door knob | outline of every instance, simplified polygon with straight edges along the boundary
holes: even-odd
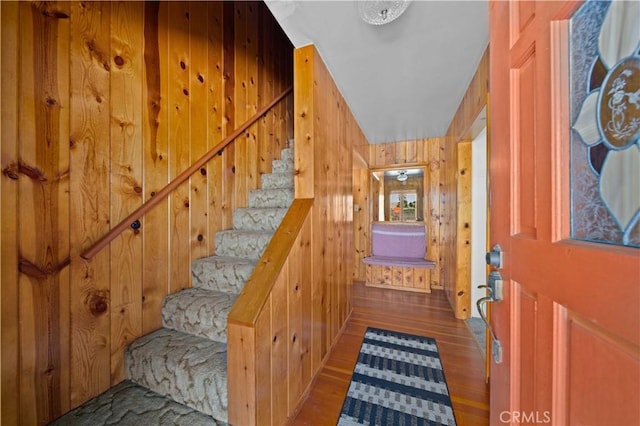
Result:
[[[492,248],[486,255],[485,260],[486,258],[486,264],[490,266],[498,269],[502,268],[503,264],[503,252],[499,244],[495,244]]]
[[[503,296],[503,290],[502,292],[503,282],[502,277],[500,273],[496,271],[492,271],[489,275],[487,280],[488,284],[479,286],[477,288],[486,288],[489,294],[486,296],[479,299],[476,303],[478,312],[490,334],[492,345],[492,353],[495,363],[502,363],[502,349],[500,341],[495,334],[483,308],[483,306],[490,302],[498,302],[502,300]]]

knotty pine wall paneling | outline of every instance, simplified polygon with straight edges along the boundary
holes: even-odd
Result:
[[[350,288],[353,277],[353,149],[367,142],[319,55],[312,45],[295,50],[295,84],[294,88],[296,189],[296,198],[313,198],[311,234],[311,271],[313,278],[310,293],[311,326],[309,347],[311,371],[315,373],[334,342],[351,311]]]
[[[236,60],[235,39],[235,13],[234,4],[230,2],[223,2],[223,69],[224,91],[224,116],[223,123],[225,136],[231,133],[236,127],[236,93],[235,89],[236,83],[235,64]],[[221,205],[222,229],[230,228],[232,224],[233,207],[236,203],[234,188],[236,183],[234,166],[236,143],[226,147],[222,153],[222,198]]]
[[[190,122],[192,106],[190,95],[191,89],[189,74],[191,73],[191,6],[190,2],[172,2],[167,5],[168,9],[168,24],[170,32],[168,51],[168,96],[169,112],[168,116],[169,152],[169,177],[171,181],[183,170],[189,167],[192,161],[191,154],[192,143]],[[190,253],[190,184],[189,180],[178,187],[169,197],[169,250],[172,255],[179,253]],[[185,255],[181,262],[170,262],[169,281],[169,293],[173,293],[189,286],[191,255]],[[196,40],[198,35],[194,34]]]
[[[235,56],[235,83],[234,87],[235,117],[236,123],[242,123],[250,116],[249,111],[251,102],[248,96],[248,55],[250,41],[248,32],[247,23],[249,11],[246,3],[242,2],[233,2],[235,26],[234,36]],[[248,155],[251,148],[252,141],[250,135],[250,128],[238,138],[244,143],[234,144],[234,154],[233,163],[235,168],[233,172],[236,177],[236,184],[234,190],[234,195],[236,198],[236,203],[245,198],[247,194],[248,184],[247,180],[252,179]]]
[[[487,47],[479,61],[478,67],[456,112],[447,132],[447,138],[451,145],[457,145],[456,151],[449,154],[455,156],[457,166],[455,176],[448,176],[447,185],[453,185],[457,186],[456,197],[456,235],[446,240],[450,245],[455,244],[452,248],[455,252],[456,259],[454,267],[447,271],[448,275],[452,277],[452,288],[446,291],[457,318],[465,319],[471,315],[471,291],[470,244],[471,226],[487,226],[483,223],[473,223],[470,213],[471,186],[469,173],[470,169],[470,141],[477,135],[471,134],[472,126],[483,109],[487,105],[489,65],[489,48]]]
[[[455,304],[462,315],[470,316],[471,301],[471,227],[473,223],[471,215],[471,141],[465,141],[456,143],[458,151],[457,188],[456,224],[457,228],[456,237],[457,241],[456,246],[456,277],[455,294],[452,296],[457,300]]]
[[[169,180],[169,138],[168,61],[167,54],[169,43],[168,7],[160,7],[159,2],[144,2],[144,42],[143,127],[143,166],[144,172],[143,197],[145,202],[151,199]],[[169,236],[169,197],[167,197],[141,219],[143,248],[142,268],[143,272],[142,291],[142,333],[146,334],[161,327],[161,309],[163,300],[169,290],[170,265]],[[154,232],[145,232],[148,228]]]
[[[71,47],[71,95],[69,112],[70,118],[70,177],[71,205],[70,218],[73,225],[70,229],[71,259],[71,326],[70,335],[71,355],[71,407],[76,406],[108,388],[111,383],[111,371],[110,278],[111,268],[109,250],[103,250],[90,261],[85,261],[79,257],[82,250],[109,230],[110,222],[110,136],[110,71],[111,67],[110,48],[110,20],[112,2],[94,3],[70,3]],[[27,198],[21,192],[19,202]],[[29,374],[22,369],[21,376],[25,377]]]
[[[201,157],[209,150],[208,128],[209,122],[208,96],[210,92],[208,86],[210,77],[208,71],[210,43],[192,43],[190,47],[190,65],[189,80],[190,86],[189,95],[191,103],[191,155],[193,161]],[[209,201],[208,194],[208,185],[207,164],[200,171],[195,173],[191,178],[190,197],[190,234],[189,238],[191,255],[194,260],[207,256],[209,252],[209,223],[207,206]],[[208,36],[208,7],[207,2],[192,2],[190,13],[190,31],[200,39],[207,40]]]
[[[365,264],[360,261],[371,253],[371,246],[370,223],[375,211],[373,203],[370,199],[371,183],[372,177],[368,167],[356,166],[353,173],[353,202],[354,206],[353,219],[354,246],[353,271],[353,279],[357,281],[366,274]]]
[[[113,59],[111,70],[110,98],[119,100],[111,103],[111,160],[110,177],[112,188],[110,220],[115,224],[119,222],[142,203],[143,144],[142,135],[142,94],[143,78],[142,71],[143,33],[139,31],[143,24],[143,3],[124,2],[111,4],[110,25],[117,37],[111,37],[111,55]],[[142,335],[142,305],[140,301],[143,280],[142,267],[142,239],[138,232],[132,230],[123,234],[112,242],[109,248],[112,266],[110,288],[112,289],[110,306],[111,324],[111,382],[119,382],[125,378],[123,352],[125,347],[136,337]]]
[[[18,343],[20,336],[18,325],[20,320],[19,299],[19,272],[16,266],[19,262],[18,245],[18,221],[19,207],[17,202],[19,190],[18,140],[19,120],[19,89],[16,83],[20,74],[18,49],[0,48],[0,64],[1,68],[0,89],[1,118],[0,133],[1,142],[0,159],[4,174],[0,182],[0,235],[2,243],[0,247],[0,279],[3,284],[0,290],[0,422],[10,422],[19,417],[20,356]],[[0,46],[17,46],[20,37],[19,6],[18,2],[0,2]],[[66,389],[61,385],[63,398],[68,401],[68,381]]]
[[[457,228],[456,224],[457,198],[457,154],[458,152],[456,144],[448,138],[443,138],[443,147],[441,159],[441,171],[440,176],[441,180],[440,203],[440,226],[439,245],[440,249],[446,256],[446,261],[443,262],[440,269],[442,286],[453,308],[455,305],[454,290],[456,279],[456,232]]]
[[[291,135],[286,104],[267,114],[238,141],[244,148],[226,150],[141,220],[140,229],[128,229],[90,261],[79,255],[143,201],[151,199],[161,188],[259,108],[292,83],[292,47],[262,2],[24,2],[1,2],[2,127],[1,178],[2,198],[1,376],[0,421],[7,424],[44,424],[109,388],[124,377],[122,350],[130,341],[161,326],[161,303],[166,294],[191,285],[190,265],[194,259],[214,253],[214,233],[231,225],[232,210],[246,204],[246,194],[259,184],[259,172],[268,172],[282,145]]]
[[[24,194],[24,201],[17,205],[17,230],[18,264],[6,266],[19,268],[18,282],[9,283],[17,288],[19,348],[15,348],[16,341],[7,343],[19,354],[18,367],[27,374],[18,378],[19,386],[9,391],[20,395],[19,411],[28,411],[28,421],[35,423],[61,412],[69,403],[68,387],[69,373],[68,347],[61,343],[69,331],[69,306],[60,304],[69,296],[69,271],[68,267],[69,245],[69,176],[69,119],[64,113],[63,105],[68,105],[69,97],[68,81],[65,77],[69,73],[68,43],[69,21],[48,16],[55,6],[20,3],[18,24],[19,30],[18,69],[23,72],[19,65],[26,62],[46,71],[19,80],[17,97],[18,101],[17,158],[6,159],[17,166],[18,194]],[[55,14],[68,16],[69,9],[63,5]],[[15,201],[2,198],[2,202],[16,205]],[[21,140],[29,140],[31,144],[21,144]]]
[[[225,55],[224,43],[223,8],[224,2],[207,2],[207,27],[208,41],[206,74],[204,75],[207,92],[207,150],[212,149],[227,133],[227,128],[225,114],[225,59],[230,55]],[[205,174],[208,182],[214,183],[207,186],[207,232],[202,237],[207,244],[207,253],[213,253],[215,249],[214,235],[212,230],[225,229],[227,222],[223,213],[226,201],[223,196],[224,186],[224,165],[223,156],[217,155],[201,171],[201,175]]]

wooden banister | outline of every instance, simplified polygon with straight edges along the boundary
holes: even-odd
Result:
[[[174,190],[183,183],[223,149],[233,141],[262,116],[293,91],[291,86],[283,92],[267,105],[261,109],[233,132],[184,171],[162,189],[156,193],[157,194],[130,214],[101,238],[97,241],[88,249],[80,255],[84,259],[89,260],[105,247],[122,232],[129,227],[131,223],[143,216],[159,203]]]
[[[312,336],[312,310],[310,305],[313,288],[313,277],[310,264],[312,237],[311,227],[313,198],[297,198],[293,202],[230,311],[227,322],[228,422],[233,425],[258,425],[285,424],[284,420],[296,406],[312,378],[312,358],[309,347]]]
[[[228,323],[245,326],[254,327],[259,316],[279,275],[293,245],[313,204],[313,199],[295,199],[289,208],[279,227],[275,233],[248,281],[246,283],[241,293],[236,300],[228,316]]]

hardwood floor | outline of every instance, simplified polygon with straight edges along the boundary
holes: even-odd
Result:
[[[367,287],[362,283],[355,283],[353,287],[353,313],[343,333],[311,389],[308,397],[290,425],[335,425],[342,406],[365,331],[368,326],[433,337],[437,342],[458,426],[489,424],[489,387],[485,383],[484,358],[473,336],[464,321],[456,319],[443,291],[435,290],[430,294],[423,294]]]

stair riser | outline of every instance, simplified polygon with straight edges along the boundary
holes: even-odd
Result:
[[[291,148],[286,148],[281,151],[281,159],[285,161],[289,161],[293,162],[294,160],[294,152],[293,147],[289,147]]]
[[[275,173],[293,173],[295,170],[294,162],[292,161],[278,160],[273,160],[272,165],[272,172]]]
[[[283,218],[286,213],[287,209],[281,208],[283,209],[235,209],[233,217],[234,228],[236,229],[252,231],[265,231],[272,232],[277,229]]]
[[[221,256],[255,259],[259,259],[270,240],[272,233],[246,233],[238,231],[223,231],[216,234],[215,238],[216,248],[216,255]]]
[[[201,259],[193,263],[192,268],[192,283],[193,287],[216,291],[232,293],[236,294],[240,293],[245,283],[251,275],[255,266],[255,263],[227,262],[210,261],[209,259]]]
[[[162,314],[163,326],[178,331],[206,338],[223,343],[227,341],[226,325],[229,312],[237,296],[231,294],[214,292],[207,290],[192,288],[167,296],[163,304]]]
[[[261,175],[261,188],[264,189],[289,188],[294,188],[294,176],[290,173],[272,173],[270,174],[265,174]]]
[[[294,198],[294,190],[290,188],[288,189],[270,189],[254,190],[249,193],[249,208],[287,208],[292,202]]]
[[[133,342],[126,350],[125,359],[127,374],[132,381],[151,390],[211,416],[222,421],[228,421],[227,408],[227,386],[226,345],[166,329],[161,329]]]

